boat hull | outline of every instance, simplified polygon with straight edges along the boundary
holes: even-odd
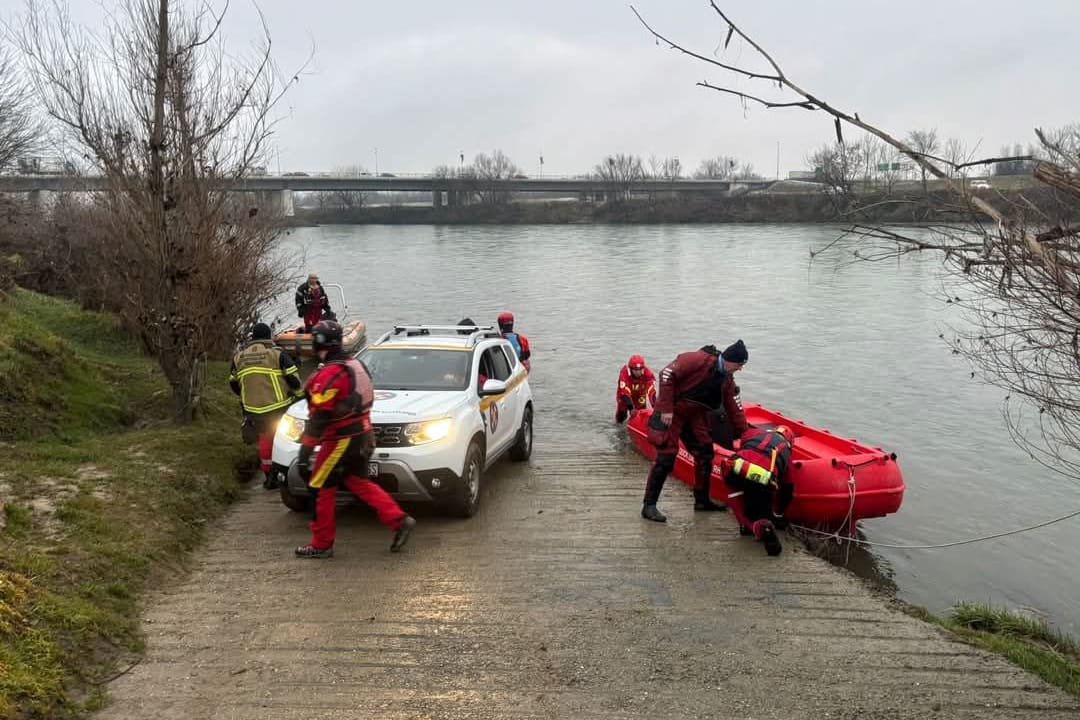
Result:
[[[794,484],[794,497],[784,516],[789,521],[821,529],[854,531],[856,522],[863,519],[881,517],[897,512],[901,506],[905,485],[894,454],[835,435],[828,430],[816,428],[755,404],[746,404],[744,408],[748,422],[757,426],[771,426],[782,423],[792,428],[796,436],[788,480]],[[652,409],[634,412],[627,422],[627,429],[636,448],[650,460],[656,457],[656,447],[647,441],[647,422]],[[721,503],[726,499],[727,487],[723,479],[722,459],[731,458],[734,453],[716,444],[711,487],[711,495]],[[694,483],[693,458],[680,443],[674,474],[676,478],[690,485]]]
[[[273,336],[274,342],[289,353],[301,358],[310,358],[314,356],[312,345],[312,335],[303,333],[301,326],[291,328]],[[352,353],[362,348],[366,342],[366,323],[361,320],[348,321],[343,326],[343,340],[342,347],[345,352]]]

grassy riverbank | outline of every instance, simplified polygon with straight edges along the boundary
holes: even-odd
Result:
[[[80,311],[68,303],[18,289],[0,301],[0,448],[5,458],[0,480],[0,718],[78,718],[100,704],[108,680],[138,658],[143,642],[138,620],[138,604],[145,591],[183,567],[207,526],[241,490],[240,469],[252,453],[239,442],[237,405],[226,383],[227,367],[219,362],[210,368],[208,419],[185,427],[170,424],[170,391],[156,364],[144,356],[109,316]]]
[[[1080,643],[1053,630],[1041,620],[1009,610],[980,603],[958,603],[943,616],[934,615],[922,608],[907,607],[909,613],[951,631],[968,643],[989,651],[1002,655],[1018,666],[1080,699]]]

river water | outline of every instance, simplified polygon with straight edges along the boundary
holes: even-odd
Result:
[[[850,248],[838,247],[810,261],[810,252],[834,241],[839,228],[795,225],[682,225],[648,226],[572,225],[568,226],[333,226],[292,230],[282,248],[298,257],[298,274],[316,270],[324,282],[344,285],[352,313],[368,321],[370,339],[397,323],[453,324],[465,316],[492,325],[499,311],[510,310],[534,349],[531,380],[536,402],[536,443],[560,448],[571,465],[577,450],[634,453],[612,418],[614,388],[619,369],[632,353],[641,353],[656,372],[680,352],[712,343],[721,348],[741,337],[749,348],[750,361],[738,378],[744,401],[758,402],[814,424],[897,453],[908,489],[899,514],[861,523],[866,540],[895,546],[943,543],[1030,525],[1080,506],[1080,487],[1047,474],[1012,443],[1001,415],[1002,392],[979,382],[938,336],[957,320],[936,297],[942,285],[940,257],[910,256],[897,263],[852,263]],[[1072,635],[1080,635],[1080,584],[1074,548],[1080,547],[1080,517],[1032,532],[959,547],[932,550],[881,548],[851,555],[850,562],[894,589],[899,597],[938,612],[963,599],[1031,609]],[[637,505],[626,507],[626,522],[640,522]],[[640,470],[643,485],[648,465],[642,459]],[[685,501],[675,494],[660,503]]]

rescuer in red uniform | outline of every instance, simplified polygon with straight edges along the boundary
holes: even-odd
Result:
[[[514,331],[514,315],[510,312],[504,312],[498,315],[497,320],[500,332],[503,338],[507,339],[514,348],[519,359],[525,367],[527,371],[531,370],[531,366],[530,362],[531,352],[530,345],[527,337]]]
[[[657,522],[666,522],[666,517],[656,507],[665,480],[674,468],[680,440],[693,457],[695,470],[694,511],[723,511],[727,507],[710,501],[710,483],[714,454],[711,427],[723,414],[739,437],[749,428],[744,413],[736,397],[734,374],[743,368],[748,359],[748,352],[741,338],[721,353],[712,345],[680,354],[661,371],[657,403],[649,421],[648,439],[659,449],[647,481],[641,514],[643,518]]]
[[[324,364],[310,377],[305,387],[309,409],[297,462],[301,475],[315,495],[311,542],[295,550],[297,557],[323,558],[332,556],[335,537],[336,492],[340,483],[376,511],[379,521],[394,532],[390,550],[396,553],[404,546],[415,523],[382,488],[367,478],[368,462],[375,445],[370,416],[374,395],[371,378],[365,366],[353,357],[342,351],[342,330],[338,322],[320,321],[312,330],[313,350]],[[312,468],[311,461],[316,445],[319,449]]]
[[[763,543],[769,556],[781,554],[782,546],[776,532],[775,521],[782,516],[793,496],[795,486],[787,481],[794,440],[794,432],[787,425],[778,425],[774,429],[752,428],[742,435],[739,448],[731,460],[725,462],[725,482],[728,486],[728,503],[736,517],[744,534],[752,534]],[[773,497],[779,491],[776,513],[773,509]]]
[[[616,396],[617,406],[615,419],[617,423],[623,423],[633,411],[640,410],[656,403],[655,377],[651,370],[647,367],[642,355],[633,355],[620,372]]]

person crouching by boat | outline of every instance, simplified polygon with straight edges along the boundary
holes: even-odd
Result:
[[[656,403],[655,377],[653,373],[646,365],[642,356],[634,354],[630,357],[626,365],[621,368],[616,395],[617,407],[615,418],[616,423],[623,423],[634,411],[643,409]]]
[[[514,348],[519,359],[527,371],[531,370],[530,362],[531,352],[530,345],[527,337],[514,331],[514,315],[510,312],[504,312],[498,315],[497,321],[500,332],[503,338],[507,339]]]
[[[748,360],[748,352],[741,338],[721,353],[712,345],[680,354],[661,371],[658,398],[648,426],[648,440],[659,448],[647,481],[641,517],[656,522],[666,522],[666,517],[657,509],[657,503],[667,477],[674,469],[680,441],[694,458],[694,511],[722,511],[727,509],[725,505],[713,503],[709,497],[714,454],[711,429],[713,413],[722,409],[739,436],[748,429],[747,421],[735,396],[734,374],[743,368]]]
[[[305,282],[297,288],[294,299],[299,318],[303,319],[303,330],[304,334],[310,334],[314,325],[321,321],[325,313],[331,313],[331,320],[333,317],[327,295],[320,282],[317,274],[311,272]]]
[[[288,407],[302,395],[302,386],[297,365],[288,353],[272,343],[270,327],[262,322],[253,326],[250,342],[232,358],[229,381],[232,391],[240,396],[246,424],[257,436],[260,467],[264,475],[263,485],[267,490],[277,486],[270,473],[273,439],[278,423]]]
[[[787,425],[779,425],[772,429],[752,428],[741,435],[740,446],[731,460],[725,460],[725,483],[728,487],[728,504],[739,523],[741,534],[751,534],[762,543],[770,556],[780,555],[782,548],[775,523],[783,514],[793,497],[795,487],[787,480],[794,440],[794,432]],[[779,493],[775,515],[773,505],[775,493]]]
[[[322,365],[308,380],[305,389],[310,413],[303,432],[297,462],[300,475],[314,495],[311,542],[294,550],[299,558],[332,558],[336,533],[335,518],[337,489],[340,484],[374,509],[380,522],[394,532],[390,550],[397,553],[404,545],[416,521],[403,511],[389,494],[368,477],[368,462],[376,446],[370,413],[374,400],[373,384],[366,367],[342,349],[343,334],[339,323],[323,320],[313,328],[312,347]]]

